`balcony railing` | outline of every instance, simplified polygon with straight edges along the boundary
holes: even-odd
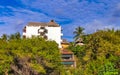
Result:
[[[73,65],[74,63],[74,61],[62,61],[62,64],[67,65]]]

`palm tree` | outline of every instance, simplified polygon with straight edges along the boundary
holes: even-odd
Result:
[[[75,31],[73,33],[76,35],[74,37],[75,41],[81,37],[84,33],[83,32],[84,28],[83,28],[79,26],[80,27],[75,28]]]

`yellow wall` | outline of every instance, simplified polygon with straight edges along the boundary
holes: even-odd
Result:
[[[63,49],[64,48],[66,48],[70,45],[66,44],[62,44]]]

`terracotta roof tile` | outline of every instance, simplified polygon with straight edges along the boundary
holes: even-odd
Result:
[[[48,26],[53,27],[59,27],[59,25],[53,21],[54,22],[50,21],[51,22],[47,23]]]
[[[47,24],[46,23],[34,22],[30,22],[29,21],[28,26],[47,26]]]
[[[71,44],[65,39],[62,39],[62,42],[60,43],[65,44],[69,44],[67,45]]]
[[[61,49],[61,54],[73,54],[73,52],[65,49],[63,49],[62,51]]]
[[[41,22],[29,22],[27,26],[42,26],[55,27],[59,27],[59,25],[55,22],[53,21],[55,20],[51,20],[51,21],[47,23]]]

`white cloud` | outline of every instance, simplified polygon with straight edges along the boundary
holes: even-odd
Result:
[[[6,7],[12,10],[14,15],[12,16],[7,17],[9,16],[1,16],[0,21],[5,22],[5,24],[4,25],[0,25],[0,35],[4,34],[2,33],[9,34],[14,33],[20,31],[18,32],[22,32],[22,28],[29,22],[32,21],[36,21],[40,22],[51,18],[42,13],[36,12],[31,11],[31,10],[26,9],[22,8],[24,9],[20,8],[20,9],[9,6]]]
[[[20,31],[21,33],[23,26],[25,26],[28,22],[32,21],[43,22],[47,22],[51,19],[54,19],[62,25],[63,29],[64,36],[65,36],[69,37],[73,36],[73,32],[76,27],[81,26],[85,28],[85,32],[87,33],[91,33],[97,30],[97,29],[112,28],[119,28],[120,30],[120,21],[119,23],[120,18],[117,16],[118,17],[113,17],[113,13],[114,14],[120,15],[116,12],[113,11],[120,9],[120,5],[119,0],[111,0],[113,1],[105,0],[101,0],[96,3],[97,2],[92,1],[90,2],[86,0],[80,0],[82,1],[76,0],[21,0],[22,3],[24,7],[19,7],[5,6],[1,6],[0,4],[0,9],[6,9],[6,8],[10,10],[13,15],[8,16],[4,15],[0,16],[0,22],[5,22],[4,26],[1,26],[0,24],[0,34],[7,33],[12,33],[18,31]],[[69,20],[69,24],[65,23],[65,24],[61,22],[68,22]],[[4,11],[3,13],[9,13],[8,11]],[[68,38],[70,39],[72,38]]]
[[[103,10],[103,8],[105,5],[101,3],[102,4],[97,4],[93,3],[91,4],[86,1],[78,2],[78,0],[68,0],[70,1],[66,0],[68,1],[64,0],[56,0],[58,1],[54,0],[46,0],[48,1],[44,0],[37,0],[33,1],[27,0],[28,1],[22,0],[23,4],[27,5],[25,6],[29,8],[33,8],[39,10],[40,10],[44,13],[46,13],[50,15],[51,16],[55,16],[59,18],[69,18],[73,19],[80,18],[88,18],[88,16],[95,17],[96,14],[95,11],[101,12],[99,11],[103,12],[106,10]]]
[[[120,27],[115,25],[111,24],[110,25],[105,23],[104,21],[96,20],[91,21],[93,22],[88,23],[84,26],[83,27],[85,28],[85,32],[88,33],[92,33],[98,30],[108,29],[112,29],[112,28],[116,29],[120,29]]]
[[[120,29],[120,26],[118,26],[114,24],[107,24],[105,21],[101,20],[95,20],[97,19],[93,20],[90,22],[85,23],[81,23],[81,20],[77,20],[77,21],[68,25],[63,26],[63,31],[65,35],[65,36],[69,37],[73,37],[73,35],[74,37],[73,32],[75,29],[76,28],[79,26],[83,27],[84,28],[85,28],[84,32],[87,34],[88,34],[98,31],[96,30],[110,29],[114,28],[115,29]]]

